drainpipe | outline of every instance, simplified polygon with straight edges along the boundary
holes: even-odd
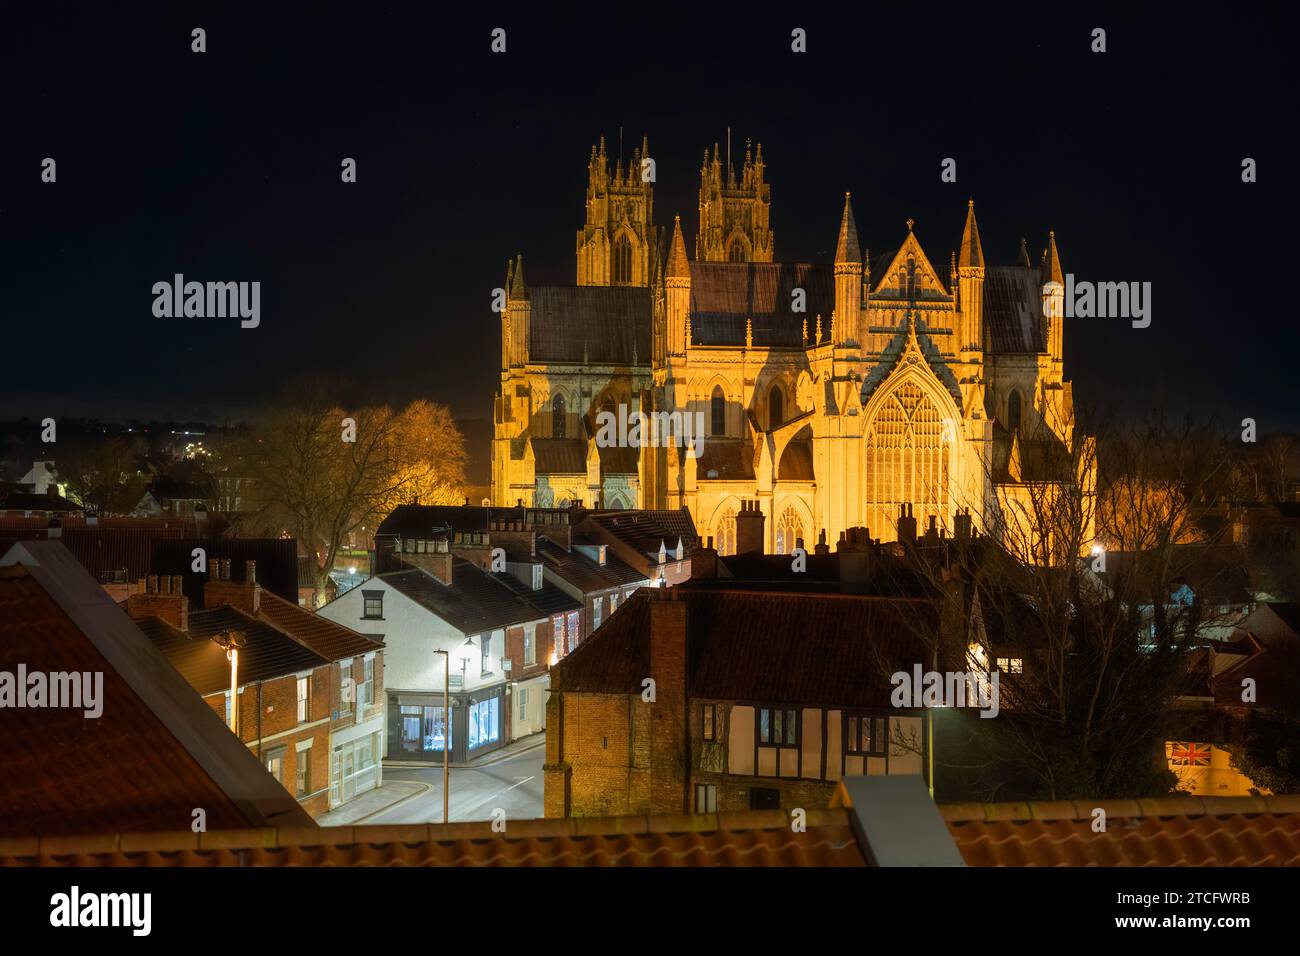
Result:
[[[257,750],[259,761],[261,761],[263,756],[262,747],[262,727],[263,699],[262,682],[257,683]]]

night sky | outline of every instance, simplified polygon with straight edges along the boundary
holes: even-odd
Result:
[[[1166,4],[1167,14],[1091,6],[1069,14],[989,4],[962,18],[925,4],[895,14],[864,4],[851,13],[727,4],[725,22],[708,22],[702,4],[676,11],[660,4],[579,4],[544,17],[539,9],[421,4],[422,13],[275,3],[245,15],[130,6],[87,13],[8,10],[0,37],[5,104],[0,169],[0,298],[7,350],[0,414],[121,414],[127,410],[257,409],[298,378],[332,382],[346,401],[433,398],[462,416],[489,419],[499,368],[499,322],[488,306],[511,255],[522,251],[529,281],[572,285],[590,147],[602,133],[616,155],[622,126],[626,156],[646,133],[657,164],[655,222],[668,228],[680,212],[693,253],[701,153],[732,129],[736,157],[749,137],[764,144],[778,260],[831,260],[844,191],[851,189],[863,245],[881,252],[899,247],[908,217],[943,278],[973,195],[989,264],[1011,264],[1023,235],[1035,260],[1055,227],[1065,269],[1084,279],[1152,282],[1153,325],[1135,330],[1124,318],[1067,320],[1066,362],[1079,404],[1257,418],[1262,429],[1298,423],[1293,387],[1295,221],[1282,208],[1293,189],[1282,146],[1293,108],[1278,105],[1292,51],[1276,14],[1242,3],[1222,22]],[[262,282],[262,327],[243,331],[236,320],[154,318],[151,286],[179,272],[198,280]],[[790,53],[791,28],[807,29],[809,53]],[[342,157],[358,160],[358,184],[340,183]],[[958,183],[940,182],[940,160],[958,159]],[[1108,53],[1090,53],[1091,29],[1106,27]],[[1241,159],[1258,160],[1259,183],[1241,183]],[[506,28],[508,53],[490,53],[490,30]],[[190,52],[192,27],[207,29],[208,53]],[[56,185],[39,181],[44,156],[58,160]]]

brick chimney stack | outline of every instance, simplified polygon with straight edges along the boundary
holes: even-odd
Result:
[[[957,540],[964,541],[970,540],[972,536],[972,519],[968,509],[963,509],[956,514],[954,518],[954,536]]]
[[[252,615],[256,615],[260,607],[261,588],[256,579],[256,562],[252,560],[244,561],[244,580],[238,581],[232,579],[231,559],[215,559],[209,561],[209,580],[204,583],[203,596],[205,608],[229,605]]]
[[[741,501],[741,511],[736,517],[736,554],[764,553],[764,531],[765,517],[758,501]]]
[[[818,555],[828,555],[830,552],[830,547],[826,540],[826,532],[824,528],[820,531],[818,542],[814,547],[814,553]]]
[[[140,620],[155,616],[182,631],[188,632],[188,599],[182,592],[183,578],[179,575],[152,575],[139,580],[139,593],[129,595],[127,599],[127,611],[132,620]]]
[[[691,578],[716,578],[718,571],[718,555],[713,543],[713,536],[708,536],[706,546],[697,547],[691,558]]]
[[[691,811],[687,790],[688,773],[686,674],[687,648],[687,606],[676,589],[650,590],[650,673],[646,676],[654,680],[655,700],[650,705],[650,813],[680,813]]]

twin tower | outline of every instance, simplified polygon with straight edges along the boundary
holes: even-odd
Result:
[[[589,157],[585,223],[576,236],[578,286],[650,286],[654,276],[658,251],[662,246],[653,218],[654,159],[650,156],[647,137],[633,150],[625,168],[620,157],[610,162],[603,136]],[[761,144],[754,150],[747,141],[739,178],[728,150],[725,159],[717,144],[705,151],[700,173],[699,220],[694,259],[703,262],[750,262],[769,263],[773,261],[773,234],[769,224],[770,188],[764,178],[765,167]]]

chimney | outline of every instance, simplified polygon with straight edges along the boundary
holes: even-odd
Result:
[[[764,528],[765,518],[758,501],[741,501],[741,511],[736,517],[736,554],[764,553]]]
[[[654,700],[650,705],[650,761],[651,773],[650,813],[681,813],[690,811],[687,790],[687,701],[686,697],[687,625],[687,608],[677,589],[650,590],[650,672],[647,676],[654,680]]]
[[[826,532],[824,528],[820,531],[818,543],[814,546],[814,553],[818,555],[826,555],[830,553],[830,547],[826,540]]]
[[[151,576],[146,579],[141,579],[140,593],[130,594],[127,599],[127,614],[135,621],[156,617],[184,632],[188,632],[188,610],[189,600],[181,592],[181,576],[166,576],[164,580],[167,588],[167,593],[160,593],[158,589],[158,576]]]
[[[956,514],[954,518],[954,537],[960,541],[967,541],[971,539],[972,535],[972,520],[968,509],[964,509]]]
[[[939,541],[939,536],[936,524],[937,519],[935,515],[930,515],[924,537],[925,544],[929,546],[936,546]]]
[[[908,504],[900,505],[900,515],[898,520],[897,535],[899,541],[905,543],[915,543],[917,536],[917,525],[912,513],[912,506]]]
[[[209,579],[203,586],[204,608],[212,608],[222,605],[229,605],[252,615],[257,615],[260,608],[261,588],[256,579],[256,561],[244,561],[244,581],[236,581],[231,579],[231,559],[221,558],[209,561]]]
[[[691,566],[691,575],[692,579],[716,578],[718,573],[718,555],[713,545],[713,539],[711,535],[707,539],[707,545],[698,548],[692,553]]]
[[[867,580],[874,565],[874,557],[875,547],[868,528],[852,527],[843,532],[837,546],[839,576],[841,581],[862,582]]]

